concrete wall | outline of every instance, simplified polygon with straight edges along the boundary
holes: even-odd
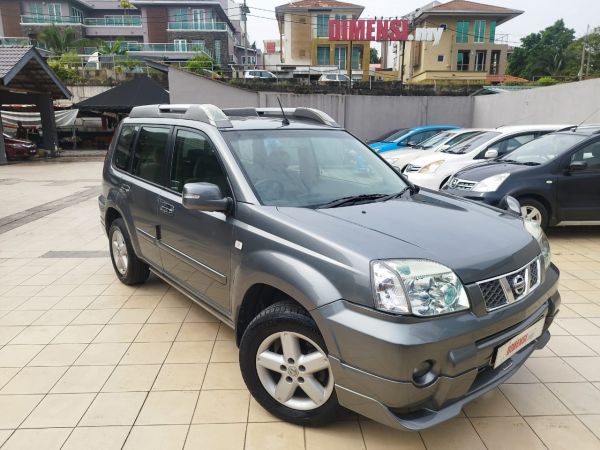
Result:
[[[111,86],[93,85],[71,85],[67,86],[68,90],[73,94],[72,102],[75,103],[82,101],[106,91],[112,88]]]
[[[593,79],[580,82],[485,96],[474,97],[473,120],[473,127],[494,127],[509,124],[513,125],[524,124],[554,123],[559,124],[577,124],[585,120],[587,124],[600,124],[600,79]]]

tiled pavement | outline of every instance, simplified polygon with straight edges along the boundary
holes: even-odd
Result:
[[[561,269],[563,305],[548,348],[537,352],[509,382],[465,407],[463,415],[422,434],[398,432],[349,413],[332,426],[319,429],[305,429],[277,421],[252,400],[241,379],[231,330],[156,278],[136,289],[119,284],[107,257],[79,258],[41,257],[51,251],[105,251],[108,243],[99,226],[96,201],[92,198],[0,234],[0,443],[3,449],[242,449],[470,449],[600,449],[600,228],[557,230],[550,233],[555,261]],[[30,164],[0,167],[1,218],[89,187],[100,176],[99,162],[63,164]]]

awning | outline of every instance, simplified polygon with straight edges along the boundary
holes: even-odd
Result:
[[[41,125],[41,117],[39,112],[19,112],[2,110],[0,113],[3,122],[3,126],[7,128],[16,128],[19,121],[26,127],[33,127],[31,126],[40,127]],[[79,110],[75,109],[67,110],[54,111],[55,117],[56,127],[69,127],[74,126]]]

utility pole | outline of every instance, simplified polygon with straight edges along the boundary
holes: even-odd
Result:
[[[583,79],[584,75],[584,68],[586,52],[587,43],[589,31],[589,23],[587,27],[587,28],[582,47],[581,61],[580,65],[580,69],[578,73],[578,78],[580,82]]]
[[[241,8],[241,16],[243,24],[243,42],[244,48],[243,75],[245,81],[245,74],[247,66],[248,60],[248,44],[247,19],[247,15],[250,11],[246,4],[246,0],[244,0],[243,4]]]

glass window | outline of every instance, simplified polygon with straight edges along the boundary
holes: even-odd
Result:
[[[571,159],[571,163],[576,162],[585,162],[587,166],[584,171],[600,171],[600,141],[597,141],[579,150],[572,155]]]
[[[363,47],[361,46],[353,46],[352,51],[352,69],[355,70],[361,70],[363,53]]]
[[[175,39],[174,42],[174,51],[183,52],[187,52],[187,41],[184,39]]]
[[[345,46],[337,46],[335,49],[335,65],[340,69],[346,69],[346,63],[347,47]]]
[[[61,4],[59,3],[52,3],[48,4],[48,13],[51,19],[56,22],[60,22],[62,14],[61,9]]]
[[[192,51],[196,52],[200,51],[204,51],[206,49],[205,40],[201,39],[195,39],[191,41],[192,49]]]
[[[483,43],[485,39],[486,20],[476,20],[474,26],[474,42],[477,43]]]
[[[498,50],[494,50],[491,52],[490,69],[490,74],[493,75],[498,75],[499,73],[500,51]]]
[[[436,135],[441,131],[439,130],[429,130],[431,131],[426,131],[414,134],[407,139],[406,144],[410,146],[418,145],[419,144],[432,137]]]
[[[475,60],[475,70],[478,71],[485,71],[486,61],[486,57],[487,51],[476,51]]]
[[[457,71],[467,71],[469,70],[470,60],[470,51],[468,50],[459,50],[457,54]]]
[[[74,17],[77,22],[82,23],[83,21],[83,13],[80,9],[73,7],[71,9],[71,16]]]
[[[264,205],[298,207],[317,207],[337,199],[350,196],[378,194],[386,195],[402,191],[407,186],[396,172],[388,166],[364,144],[345,131],[335,130],[292,130],[287,129],[266,132],[253,130],[225,131],[224,135],[260,200]]]
[[[214,147],[207,137],[202,132],[194,132],[186,130],[178,130],[175,141],[175,146],[171,168],[169,188],[178,192],[182,192],[184,185],[188,183],[203,182],[216,184],[224,195],[229,195],[230,192],[224,171],[219,163]]]
[[[185,8],[177,8],[175,10],[173,18],[175,22],[182,22],[186,21],[187,13]]]
[[[541,164],[552,161],[557,157],[563,155],[571,148],[585,139],[585,136],[569,133],[548,134],[524,144],[513,152],[505,156],[502,160],[508,160],[523,164]]]
[[[122,170],[127,171],[129,168],[129,164],[131,157],[132,146],[137,132],[139,128],[138,126],[124,126],[121,131],[118,141],[115,147],[113,158],[113,162],[116,167]]]
[[[166,146],[168,140],[170,129],[162,127],[143,126],[140,130],[133,158],[132,174],[151,182],[160,184]]]
[[[490,23],[489,41],[490,43],[494,43],[495,42],[495,38],[496,26],[497,22],[495,20],[491,20]]]
[[[467,21],[457,21],[456,24],[456,43],[468,43],[469,41],[469,22]]]
[[[329,15],[317,15],[317,37],[328,37],[329,35]]]
[[[317,49],[317,64],[320,65],[329,65],[330,63],[330,47],[328,46],[318,46]]]
[[[492,139],[500,135],[500,132],[490,131],[489,132],[485,132],[460,142],[453,146],[441,151],[445,153],[460,154],[465,154],[488,142]]]
[[[484,157],[485,152],[488,150],[496,150],[499,156],[502,156],[513,151],[514,150],[524,144],[535,139],[537,133],[531,133],[512,137],[498,141],[484,150],[480,156]]]
[[[221,41],[219,40],[215,40],[214,43],[214,59],[216,64],[221,64]]]

